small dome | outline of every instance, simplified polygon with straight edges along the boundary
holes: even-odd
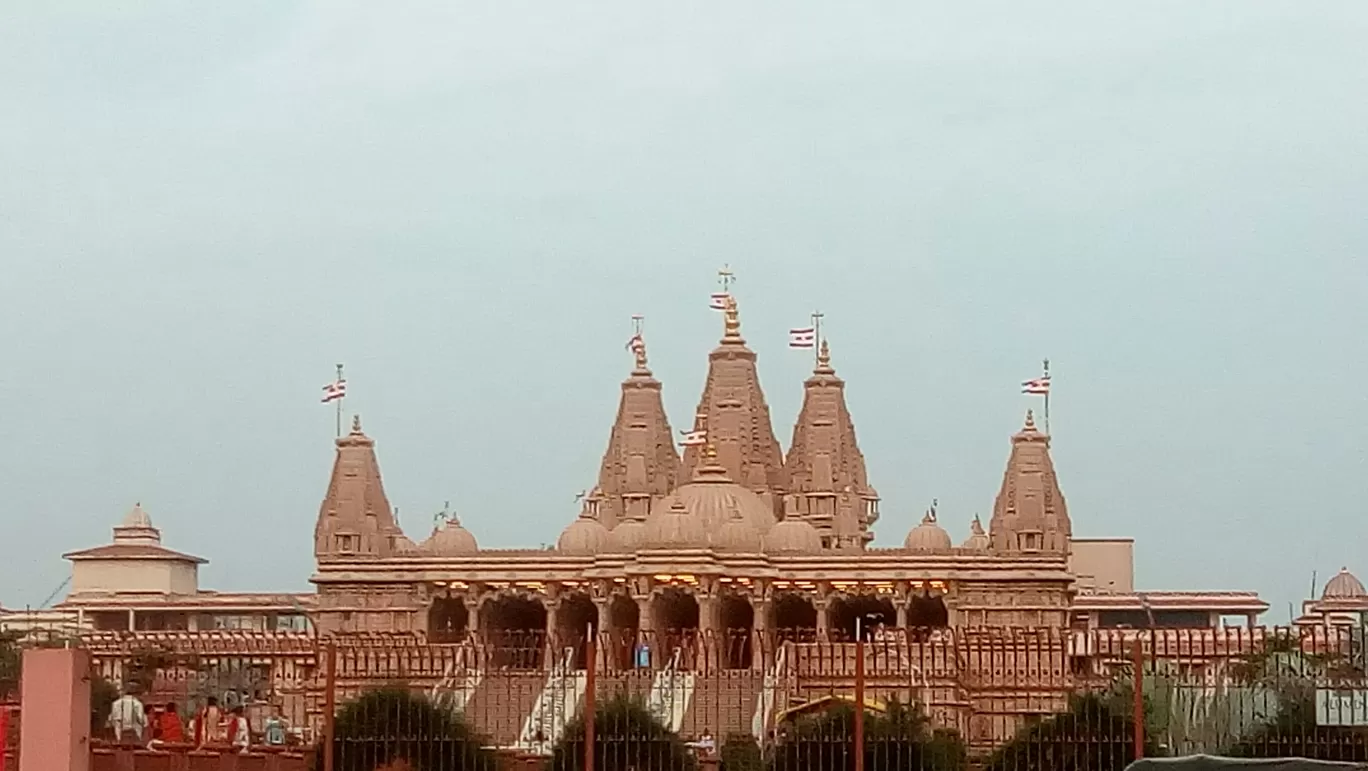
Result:
[[[394,546],[394,550],[398,553],[411,553],[419,550],[419,546],[411,540],[412,539],[401,533],[395,537]]]
[[[153,523],[149,516],[141,506],[140,501],[127,513],[121,523],[121,527],[126,528],[153,528]]]
[[[621,522],[610,531],[611,538],[610,545],[613,550],[619,553],[632,553],[641,548],[644,542],[646,533],[646,527],[643,521],[635,519],[629,519]]]
[[[597,520],[582,514],[563,530],[557,542],[557,550],[570,554],[583,555],[591,555],[607,550],[613,537],[609,530]]]
[[[1339,599],[1368,597],[1368,590],[1365,589],[1364,584],[1344,567],[1340,572],[1327,582],[1321,599]]]
[[[691,514],[682,501],[676,500],[668,509],[653,514],[646,520],[643,547],[653,549],[688,549],[705,548],[708,543],[708,532],[700,518]]]
[[[774,526],[764,537],[765,552],[774,553],[807,554],[817,553],[822,550],[822,543],[820,534],[810,523],[800,519],[786,518]]]
[[[943,551],[952,549],[952,542],[948,533],[937,523],[934,505],[924,516],[920,524],[912,529],[906,537],[904,547],[909,550],[924,551]]]
[[[760,531],[745,520],[739,509],[733,509],[731,518],[718,530],[712,535],[712,544],[716,550],[724,552],[747,553],[761,553],[763,546],[763,539]]]
[[[473,554],[478,551],[478,545],[473,535],[461,525],[458,519],[451,517],[439,528],[435,528],[431,536],[423,542],[420,548],[425,552],[439,556],[452,556]]]
[[[991,540],[984,530],[981,523],[980,518],[976,515],[971,524],[971,534],[967,540],[962,544],[961,548],[978,551],[987,551],[990,547]]]

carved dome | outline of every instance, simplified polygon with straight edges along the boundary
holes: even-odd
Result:
[[[609,545],[615,552],[631,554],[643,546],[646,533],[646,525],[642,520],[634,519],[629,519],[621,522],[610,531],[611,538]]]
[[[739,509],[733,509],[731,516],[723,526],[712,534],[712,545],[716,550],[724,552],[747,553],[760,553],[763,548],[763,538],[759,530],[746,521]]]
[[[944,551],[952,548],[952,542],[949,535],[937,522],[934,507],[924,515],[920,524],[913,528],[906,537],[904,547],[909,550],[924,551]]]
[[[1322,595],[1322,599],[1340,599],[1368,597],[1368,592],[1365,588],[1364,584],[1345,568],[1328,581]]]
[[[988,551],[991,543],[991,539],[984,530],[981,523],[980,518],[976,515],[971,524],[971,535],[962,544],[961,548],[978,551]]]
[[[153,524],[150,517],[141,506],[140,501],[127,513],[121,523],[121,527],[126,528],[152,528]]]
[[[652,514],[646,521],[642,547],[650,549],[693,549],[706,548],[708,544],[708,533],[701,518],[689,512],[682,501],[676,499],[669,508]]]
[[[411,553],[419,550],[419,546],[403,533],[399,533],[395,539],[395,551],[398,553]]]
[[[733,481],[716,459],[715,451],[709,446],[702,464],[696,470],[690,482],[677,488],[661,501],[661,507],[668,511],[676,502],[683,504],[684,510],[699,520],[706,533],[717,533],[732,517],[733,511],[739,511],[744,521],[763,535],[769,532],[775,525],[773,506],[749,489]]]
[[[823,548],[820,534],[810,523],[800,519],[786,518],[774,526],[764,537],[765,552],[772,553],[807,554],[818,553]]]
[[[601,523],[586,514],[582,514],[563,530],[557,542],[557,550],[568,554],[587,555],[598,553],[608,549],[613,539],[613,534]]]
[[[423,542],[420,548],[425,552],[438,556],[454,556],[474,554],[479,550],[475,537],[466,529],[462,526],[457,518],[451,516],[442,526],[435,528],[431,536]]]

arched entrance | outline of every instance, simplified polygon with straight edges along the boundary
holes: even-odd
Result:
[[[610,600],[609,613],[611,634],[606,636],[606,642],[612,651],[611,660],[618,668],[629,669],[635,666],[634,652],[639,638],[639,607],[635,599],[618,593]]]
[[[556,613],[556,639],[552,640],[553,655],[556,661],[560,660],[566,649],[574,649],[573,664],[575,668],[582,669],[586,667],[586,637],[596,634],[598,625],[597,610],[589,596],[579,591],[562,598]]]
[[[774,625],[778,639],[782,641],[806,642],[815,640],[817,627],[817,611],[811,600],[803,595],[788,592],[777,595],[773,603]]]
[[[718,627],[721,631],[720,639],[713,641],[705,652],[710,663],[715,662],[728,669],[748,669],[752,666],[753,647],[754,611],[747,598],[732,594],[724,594],[720,599],[718,611]]]
[[[668,588],[653,599],[652,606],[655,624],[656,639],[646,641],[653,649],[652,657],[660,665],[668,664],[678,652],[680,668],[692,668],[692,649],[698,633],[700,613],[698,602],[690,592],[677,588]]]
[[[941,595],[925,591],[911,597],[908,607],[908,636],[915,641],[923,641],[929,637],[932,629],[944,628],[948,626],[948,610]]]
[[[857,595],[837,598],[831,605],[830,616],[830,633],[833,640],[852,641],[857,640],[857,627],[860,636],[866,641],[872,641],[881,629],[894,627],[897,622],[897,613],[890,598],[876,595]]]
[[[539,598],[520,595],[501,595],[485,602],[481,609],[481,625],[485,631],[493,666],[526,669],[536,668],[540,666],[545,638],[547,615],[545,607]]]
[[[464,641],[467,635],[469,619],[469,615],[463,599],[458,597],[443,596],[434,598],[428,610],[427,635],[430,642],[437,643],[455,643]]]

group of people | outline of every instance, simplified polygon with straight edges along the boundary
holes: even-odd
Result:
[[[188,725],[182,720],[175,703],[167,702],[158,709],[153,705],[146,705],[132,692],[127,690],[112,704],[108,722],[116,741],[141,745],[145,743],[152,749],[165,744],[192,744],[197,747],[227,747],[245,753],[252,744],[252,730],[241,706],[235,706],[225,712],[215,697],[208,697],[202,707],[191,716]],[[286,723],[274,706],[271,714],[263,723],[260,743],[269,746],[284,746],[287,741]]]

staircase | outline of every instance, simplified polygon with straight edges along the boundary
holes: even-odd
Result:
[[[462,646],[459,655],[448,662],[441,678],[430,690],[429,697],[434,704],[458,712],[464,713],[484,678],[484,671],[475,660],[475,652],[470,646]]]
[[[768,736],[768,731],[776,712],[776,705],[787,704],[785,683],[787,672],[787,645],[780,645],[772,668],[765,673],[763,683],[752,722],[751,733],[760,745],[764,747]]]
[[[538,696],[523,726],[517,742],[513,746],[517,749],[533,754],[550,755],[552,747],[559,739],[566,724],[575,714],[586,687],[586,676],[584,672],[572,668],[575,652],[573,648],[567,648],[562,659],[554,665],[545,686]]]
[[[509,746],[518,740],[527,717],[533,709],[545,686],[546,678],[541,672],[516,671],[488,671],[468,698],[464,711],[465,716],[477,730],[497,746]]]
[[[673,732],[678,733],[681,728],[695,689],[695,673],[679,670],[681,651],[676,650],[668,664],[655,675],[647,700],[647,707],[653,715]]]

